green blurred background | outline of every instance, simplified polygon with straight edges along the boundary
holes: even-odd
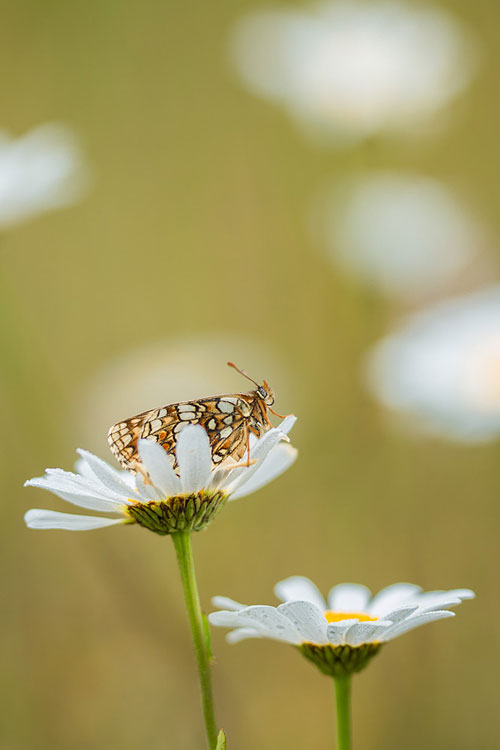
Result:
[[[233,22],[259,2],[70,2],[22,0],[4,5],[0,30],[2,125],[17,134],[47,120],[64,120],[79,133],[95,175],[92,192],[80,205],[43,216],[3,234],[1,245],[3,486],[1,747],[5,750],[63,750],[201,748],[204,743],[194,662],[171,541],[132,527],[77,533],[27,531],[21,517],[28,507],[70,508],[41,490],[23,490],[22,483],[48,466],[73,467],[75,447],[83,446],[108,458],[104,432],[112,421],[126,416],[112,400],[109,381],[122,376],[119,393],[134,389],[133,351],[146,350],[145,364],[175,349],[177,373],[185,346],[197,377],[207,378],[203,393],[247,388],[223,363],[233,357],[257,379],[268,378],[277,393],[277,409],[300,416],[292,437],[301,458],[284,477],[252,497],[231,505],[211,528],[194,539],[203,604],[208,611],[212,594],[224,594],[249,603],[273,603],[272,586],[292,573],[310,575],[325,592],[337,581],[361,581],[375,590],[402,579],[431,588],[472,587],[479,598],[459,608],[456,619],[420,630],[391,644],[354,685],[355,746],[367,750],[433,748],[488,750],[498,747],[498,523],[498,445],[466,446],[394,435],[360,383],[359,371],[364,352],[396,322],[401,311],[381,296],[334,272],[311,244],[306,221],[309,198],[325,180],[341,180],[360,167],[415,170],[461,186],[498,233],[500,15],[492,0],[441,2],[477,32],[483,47],[483,68],[472,86],[453,106],[448,127],[434,137],[372,143],[356,150],[326,150],[309,144],[281,110],[245,92],[227,66],[227,36]],[[332,685],[288,646],[261,641],[228,647],[220,630],[213,635],[217,661],[214,672],[218,719],[236,750],[332,747]],[[159,405],[156,392],[134,392],[138,410]],[[162,403],[180,397],[166,378]]]

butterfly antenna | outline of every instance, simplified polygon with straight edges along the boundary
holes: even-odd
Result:
[[[227,365],[231,367],[248,379],[252,382],[258,387],[259,387],[259,383],[252,378],[243,370],[237,367],[234,363],[229,361],[228,363],[227,361]]]

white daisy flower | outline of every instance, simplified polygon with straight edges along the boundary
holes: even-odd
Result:
[[[408,173],[374,172],[362,175],[344,185],[325,192],[316,203],[313,226],[318,238],[333,263],[342,266],[353,275],[377,287],[390,296],[412,301],[422,295],[439,293],[469,267],[487,245],[487,231],[459,197],[443,183],[430,177]]]
[[[424,624],[455,615],[448,610],[475,595],[469,589],[423,592],[419,586],[406,583],[393,584],[372,596],[368,588],[359,584],[342,583],[333,587],[325,600],[315,585],[306,577],[294,576],[279,582],[275,588],[275,594],[283,603],[277,607],[265,605],[246,606],[225,597],[214,597],[213,603],[224,610],[209,614],[209,620],[213,625],[234,628],[227,636],[228,641],[234,643],[247,638],[269,638],[289,643],[296,646],[325,673],[337,677],[360,671],[385,642]]]
[[[14,139],[4,131],[0,131],[0,227],[5,228],[21,222],[33,216],[71,204],[82,197],[89,183],[89,172],[74,134],[63,124],[47,123],[32,130],[23,136]]]
[[[188,425],[181,433],[177,442],[176,455],[180,475],[175,473],[168,455],[162,447],[152,440],[144,439],[137,441],[144,474],[119,471],[87,451],[79,450],[80,459],[77,474],[57,469],[47,469],[45,477],[28,480],[25,485],[45,488],[72,504],[91,510],[116,514],[114,518],[71,514],[39,509],[29,510],[25,515],[25,522],[30,528],[47,529],[85,530],[125,523],[137,523],[161,535],[182,531],[198,531],[205,527],[229,499],[233,500],[247,495],[262,487],[285,471],[295,460],[297,453],[293,447],[283,442],[296,420],[295,416],[289,416],[276,428],[272,428],[250,446],[250,467],[245,456],[239,463],[227,461],[214,467],[207,433],[200,425]]]
[[[432,120],[433,116],[466,87],[476,68],[476,45],[471,36],[451,14],[441,10],[394,2],[327,2],[318,3],[305,10],[279,8],[255,12],[243,18],[236,27],[232,39],[232,56],[236,67],[247,86],[257,94],[281,104],[310,134],[327,134],[342,138],[363,138],[381,131],[412,131]]]
[[[476,293],[449,300],[412,316],[395,331],[375,346],[367,361],[368,385],[383,404],[398,412],[411,418],[413,426],[428,433],[457,440],[475,442],[491,440],[500,436],[500,286],[496,285]]]

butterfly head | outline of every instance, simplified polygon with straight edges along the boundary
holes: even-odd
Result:
[[[274,403],[274,395],[265,379],[261,385],[247,374],[245,371],[240,369],[233,362],[228,362],[227,364],[236,370],[241,374],[252,382],[257,386],[256,390],[254,392],[258,398],[264,401],[267,406],[272,406]]]
[[[259,385],[256,390],[256,392],[260,398],[264,401],[267,406],[272,406],[274,403],[274,395],[268,383],[264,380],[262,385]]]

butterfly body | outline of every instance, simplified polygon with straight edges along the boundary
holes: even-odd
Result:
[[[226,459],[240,460],[249,448],[249,441],[251,433],[258,438],[273,426],[267,415],[267,410],[274,402],[274,396],[265,381],[254,390],[244,394],[239,393],[214,396],[190,401],[185,401],[146,411],[136,416],[119,422],[112,426],[108,434],[108,441],[112,452],[123,467],[129,470],[136,470],[139,459],[137,448],[137,440],[142,439],[152,440],[160,444],[171,458],[173,467],[177,468],[175,451],[179,433],[189,424],[200,424],[206,431],[210,442],[213,464],[219,464]]]

